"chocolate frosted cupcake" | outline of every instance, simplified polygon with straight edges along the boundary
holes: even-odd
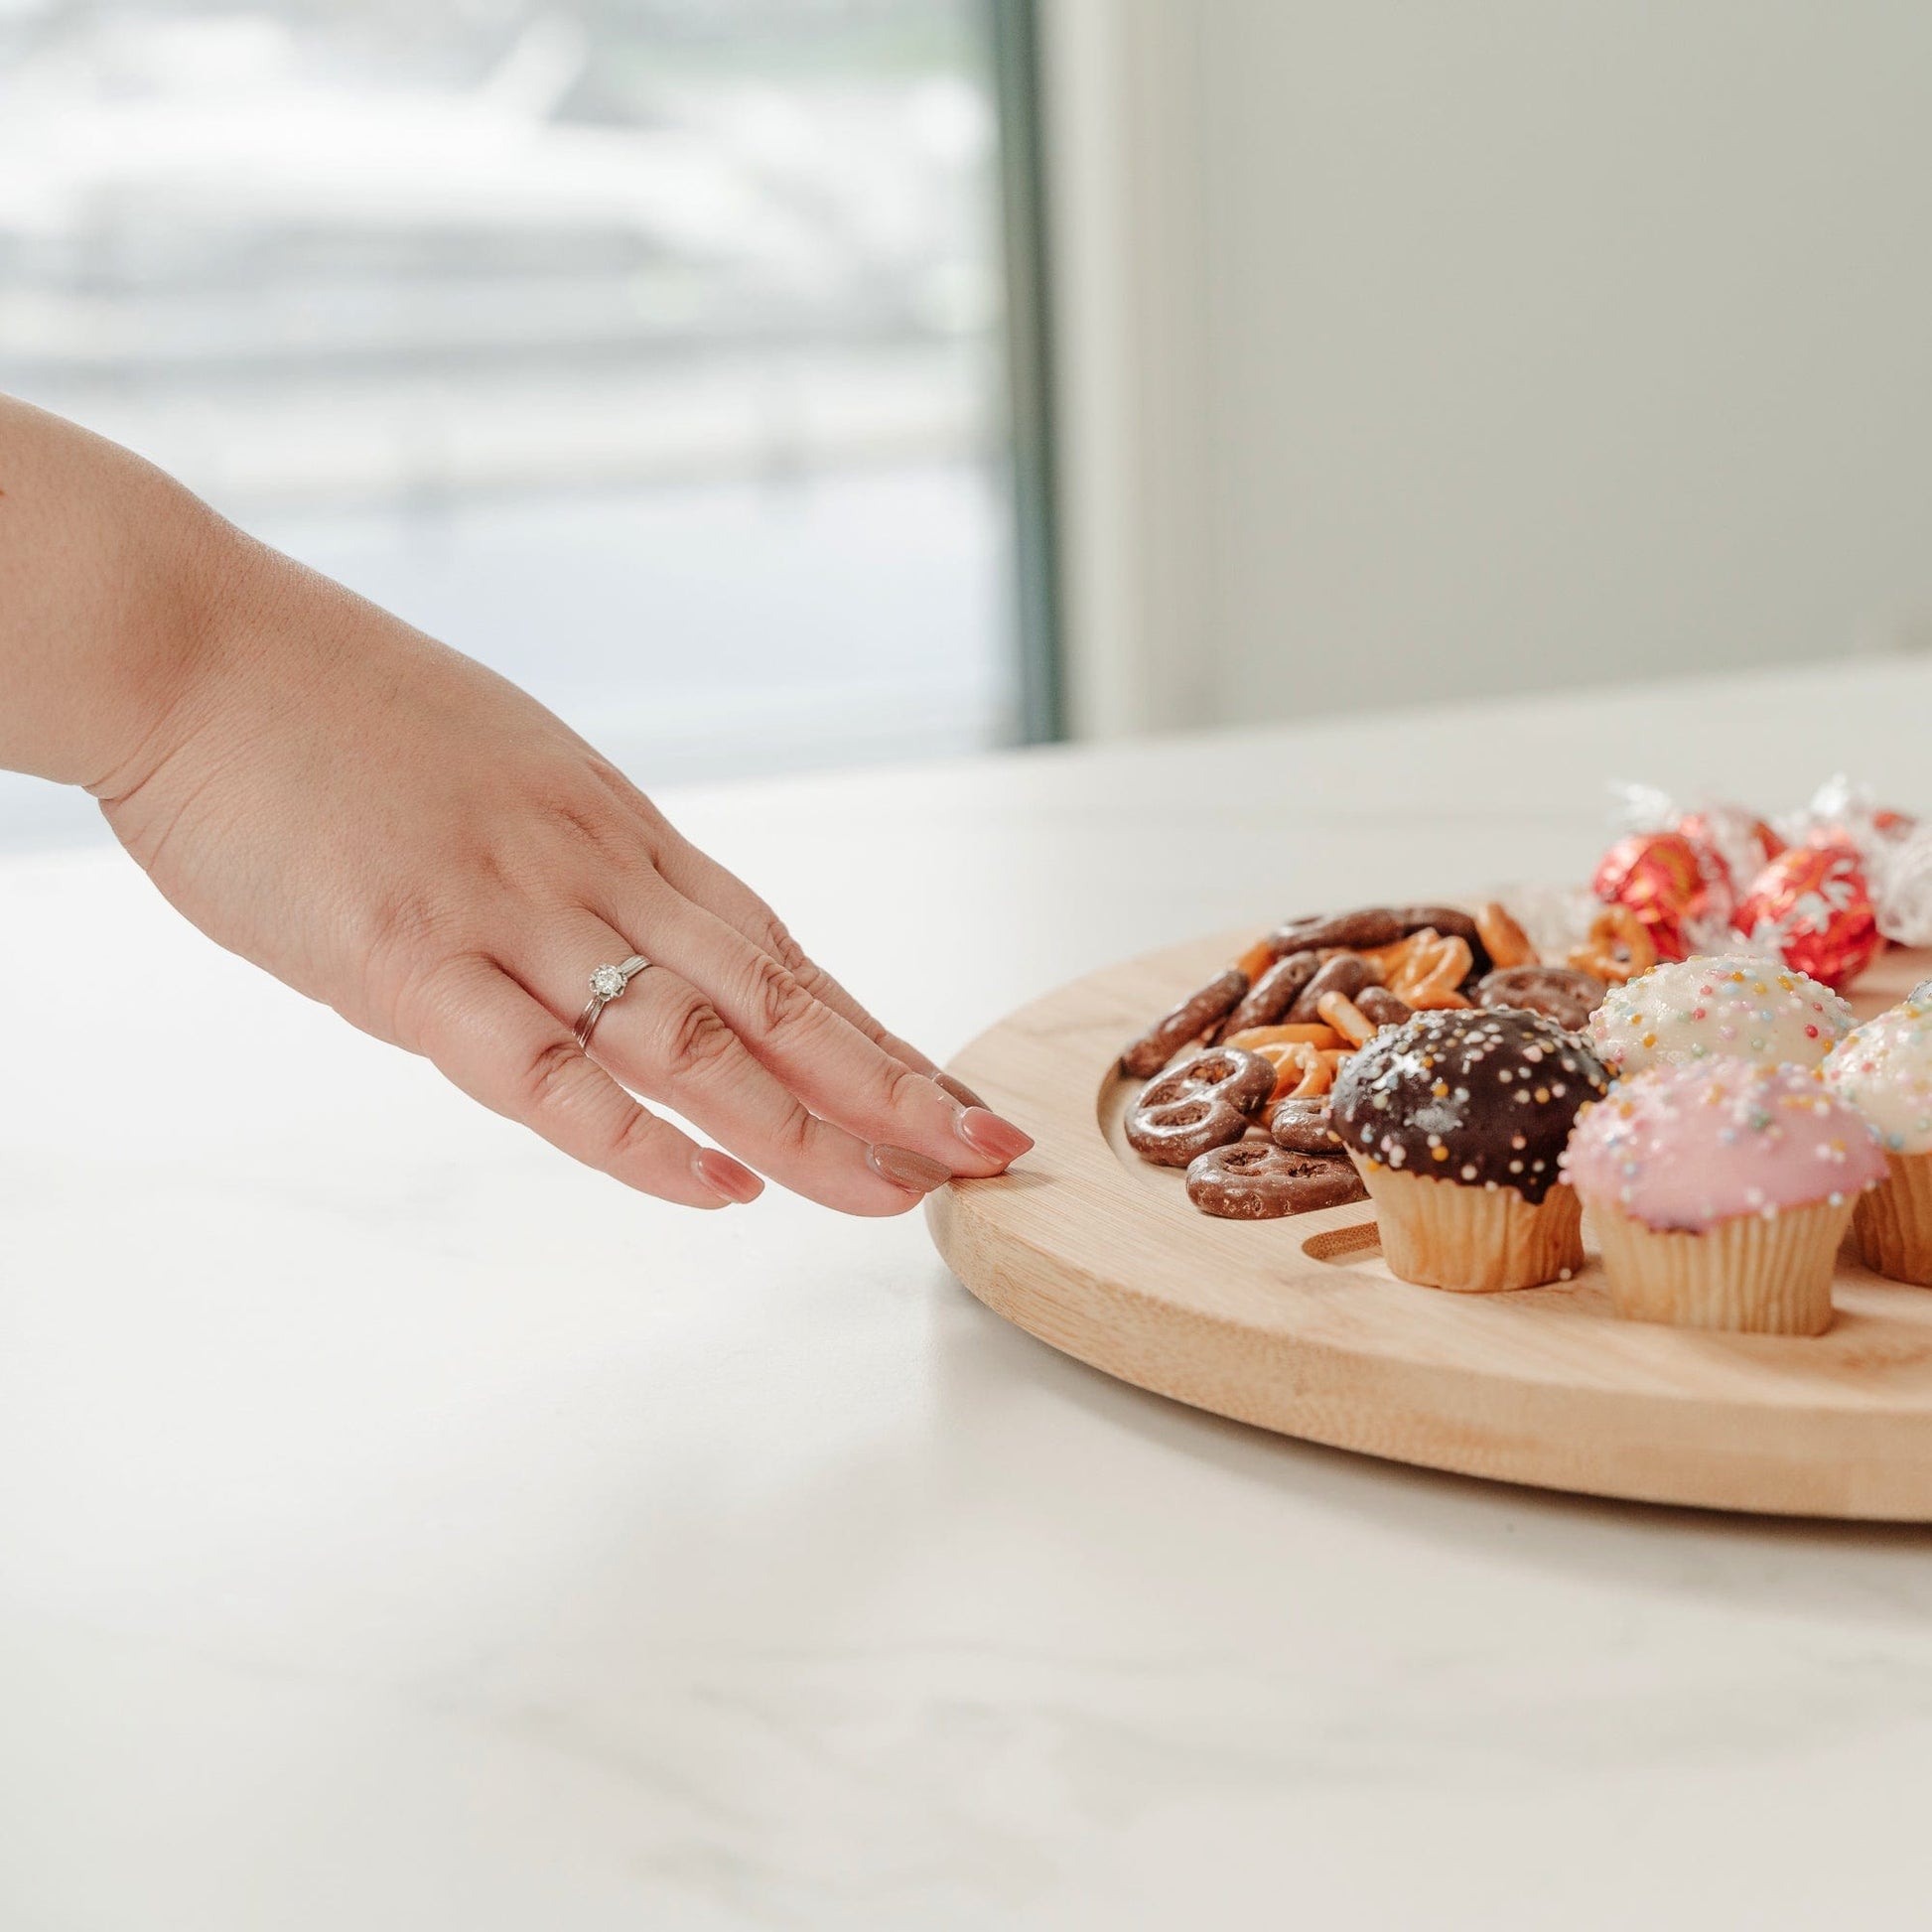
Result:
[[[1559,1176],[1559,1160],[1581,1109],[1608,1091],[1609,1076],[1589,1046],[1546,1017],[1523,1010],[1452,1010],[1418,1014],[1402,1027],[1384,1029],[1347,1062],[1331,1098],[1331,1126],[1358,1168],[1377,1208],[1385,1256],[1395,1275],[1418,1284],[1468,1293],[1521,1288],[1566,1278],[1584,1265],[1580,1202]]]

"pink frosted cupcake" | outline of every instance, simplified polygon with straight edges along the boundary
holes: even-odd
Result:
[[[1564,1174],[1590,1211],[1617,1314],[1630,1318],[1744,1332],[1817,1335],[1829,1327],[1835,1257],[1860,1195],[1885,1177],[1885,1161],[1860,1115],[1829,1095],[1815,1074],[1716,1058],[1689,1066],[1658,1066],[1626,1080],[1583,1117],[1564,1157]]]

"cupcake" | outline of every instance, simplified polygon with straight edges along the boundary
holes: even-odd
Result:
[[[1611,990],[1589,1021],[1590,1038],[1603,1062],[1617,1078],[1660,1064],[1687,1065],[1715,1057],[1815,1068],[1854,1026],[1852,1010],[1836,992],[1805,975],[1749,954],[1720,954],[1661,965]]]
[[[1837,1252],[1859,1196],[1884,1176],[1884,1162],[1870,1131],[1814,1073],[1714,1058],[1689,1066],[1656,1066],[1624,1082],[1580,1122],[1564,1159],[1564,1174],[1590,1212],[1616,1312],[1628,1318],[1730,1331],[1783,1334],[1821,1334],[1832,1319],[1831,1287]]]
[[[1932,1287],[1932,982],[1925,983],[1902,1003],[1854,1031],[1826,1060],[1823,1077],[1830,1092],[1859,1113],[1879,1139],[1889,1173],[1881,1185],[1859,1199],[1855,1219],[1858,1246],[1868,1267],[1895,1279]]]
[[[1587,1043],[1548,1017],[1527,1011],[1468,1009],[1425,1012],[1378,1033],[1347,1062],[1332,1093],[1330,1126],[1356,1165],[1376,1206],[1385,1256],[1393,1273],[1411,1283],[1463,1292],[1517,1289],[1567,1278],[1584,1264],[1579,1199],[1559,1178],[1559,1160],[1581,1108],[1608,1090],[1608,1075]]]

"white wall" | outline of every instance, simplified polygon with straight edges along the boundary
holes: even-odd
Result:
[[[1075,721],[1094,734],[1354,707],[1458,690],[1599,681],[1923,645],[1932,633],[1932,7],[1868,0],[1565,5],[1555,0],[1047,0],[1047,73],[1059,284]]]

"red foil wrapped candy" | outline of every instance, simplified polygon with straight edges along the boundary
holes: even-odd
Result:
[[[1866,877],[1855,853],[1842,845],[1807,846],[1786,850],[1762,870],[1735,910],[1735,927],[1757,942],[1774,945],[1789,966],[1840,990],[1852,985],[1882,945]]]
[[[1747,882],[1754,879],[1764,866],[1786,849],[1786,843],[1767,822],[1744,806],[1715,801],[1678,819],[1675,829],[1695,843],[1716,851],[1724,861],[1732,882]]]
[[[1599,901],[1626,906],[1644,923],[1662,960],[1680,960],[1700,951],[1721,950],[1728,927],[1733,892],[1728,871],[1718,852],[1675,831],[1637,833],[1619,840],[1603,855],[1590,886]]]

